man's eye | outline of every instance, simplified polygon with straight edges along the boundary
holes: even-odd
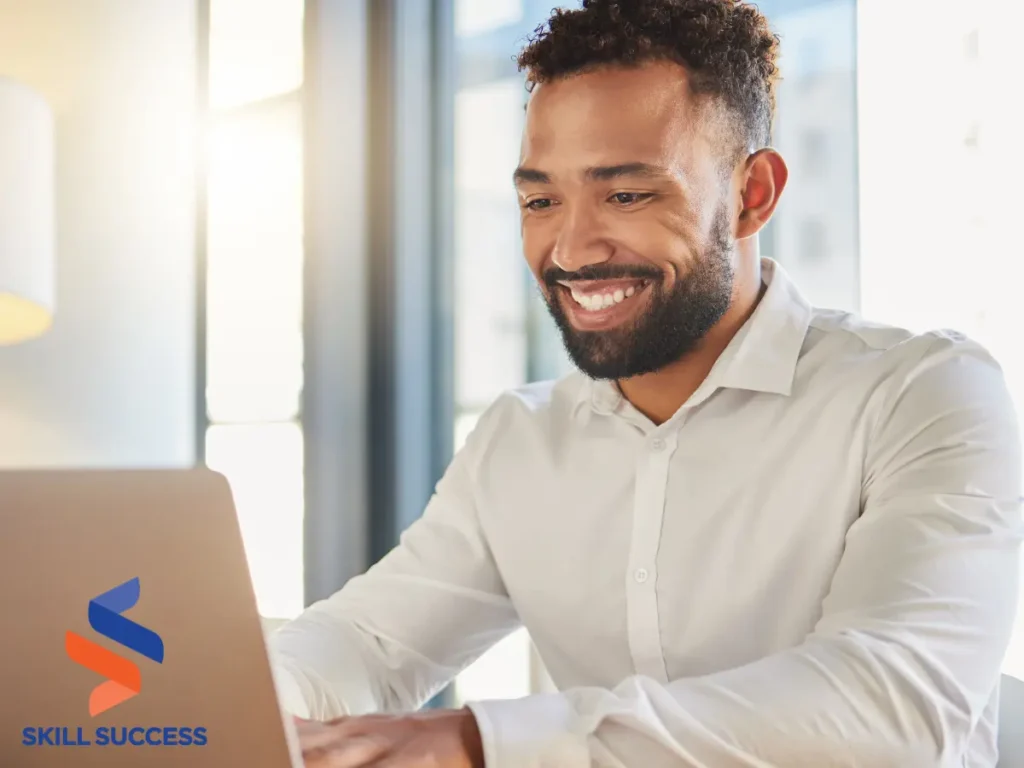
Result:
[[[549,208],[552,204],[551,199],[543,198],[541,199],[536,199],[528,202],[523,206],[529,210],[539,210]]]
[[[631,205],[651,197],[653,196],[649,193],[620,192],[612,195],[612,200],[621,205],[626,206]]]

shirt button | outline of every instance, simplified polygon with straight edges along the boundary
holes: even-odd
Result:
[[[635,571],[634,576],[637,583],[645,583],[647,580],[649,575],[647,569],[640,568]]]
[[[652,442],[652,446],[653,450],[658,451],[662,451],[665,447],[665,441],[659,437]]]

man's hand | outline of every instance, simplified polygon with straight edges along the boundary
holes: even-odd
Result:
[[[456,710],[432,710],[400,716],[376,715],[343,718],[323,723],[296,718],[300,744],[306,768],[474,768],[484,768],[482,741],[475,718],[469,709]]]

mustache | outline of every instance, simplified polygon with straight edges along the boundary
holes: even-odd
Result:
[[[543,272],[542,277],[546,286],[550,288],[561,282],[592,280],[631,279],[660,280],[663,276],[663,272],[654,266],[619,264],[596,264],[584,266],[572,272],[556,267],[550,267]]]

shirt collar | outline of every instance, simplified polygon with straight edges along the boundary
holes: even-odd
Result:
[[[752,315],[732,340],[722,357],[727,364],[722,371],[720,386],[790,396],[800,356],[813,313],[812,307],[779,264],[769,258],[761,258],[762,280],[767,286],[765,293]]]
[[[723,352],[701,389],[708,393],[718,386],[790,396],[798,362],[812,315],[812,307],[778,263],[768,258],[761,258],[762,281],[766,286],[766,290],[754,312]],[[588,402],[594,411],[607,414],[616,410],[623,398],[614,382],[585,379],[578,393],[575,411]]]

